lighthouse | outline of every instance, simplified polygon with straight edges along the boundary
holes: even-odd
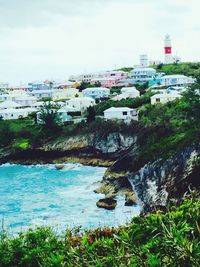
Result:
[[[164,44],[165,60],[165,63],[168,64],[170,64],[174,62],[172,54],[172,48],[170,35],[166,35],[165,37]]]

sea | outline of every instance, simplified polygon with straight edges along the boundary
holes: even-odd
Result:
[[[5,230],[12,235],[38,226],[52,226],[57,232],[62,232],[69,228],[92,229],[99,227],[110,227],[123,225],[129,223],[134,216],[138,215],[140,211],[139,206],[134,206],[128,207],[124,206],[124,195],[117,198],[118,203],[116,209],[112,211],[98,208],[95,203],[105,195],[94,193],[107,168],[98,167],[84,166],[80,164],[64,164],[64,169],[58,170],[54,164],[38,165],[32,165],[30,166],[24,165],[5,164],[0,166],[0,231]]]

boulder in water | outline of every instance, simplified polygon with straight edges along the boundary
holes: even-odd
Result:
[[[54,167],[58,170],[60,170],[64,169],[65,165],[57,165]]]
[[[102,208],[109,210],[114,210],[117,205],[117,201],[115,199],[111,198],[103,198],[105,199],[101,199],[96,203],[97,207]]]

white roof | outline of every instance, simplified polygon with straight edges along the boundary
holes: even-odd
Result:
[[[166,75],[162,77],[161,78],[161,79],[170,78],[174,79],[175,78],[190,78],[186,76],[181,74],[176,74],[174,75]]]
[[[126,92],[131,92],[129,93],[134,92],[139,92],[139,90],[138,90],[134,87],[124,87],[120,90]]]
[[[31,112],[34,112],[38,110],[34,108],[17,109],[11,108],[10,108],[8,109],[0,110],[0,114],[15,113]]]
[[[101,91],[101,90],[105,91],[110,92],[110,89],[102,87],[90,87],[92,88],[87,88],[83,90],[83,92],[86,91],[86,92],[89,91]]]
[[[55,90],[46,89],[42,90],[38,90],[40,89],[31,91],[31,94],[36,94],[49,93],[55,92]]]
[[[89,97],[77,97],[73,98],[67,101],[68,102],[81,101],[90,101],[95,102],[95,100],[93,98]]]
[[[166,98],[167,97],[168,98],[181,97],[181,96],[178,92],[174,91],[173,92],[167,93],[163,93],[157,94],[151,97],[152,98],[159,98],[157,97],[162,98]]]
[[[124,111],[132,111],[133,109],[126,107],[112,107],[110,108],[105,110],[104,112],[109,112]]]
[[[146,71],[144,72],[152,71],[156,72],[156,70],[152,68],[136,68],[131,71],[132,72],[139,71],[137,72]]]
[[[17,103],[13,101],[8,100],[6,101],[5,101],[1,103],[0,104],[0,109],[17,108],[22,106]]]
[[[23,96],[18,96],[15,98],[18,102],[18,100],[23,100],[21,101],[26,100],[34,100],[32,101],[36,100],[34,101],[38,100],[33,96],[29,95],[21,95]]]
[[[78,112],[80,111],[76,108],[69,106],[64,106],[59,110],[62,112]]]
[[[22,90],[12,90],[14,91],[10,91],[9,94],[12,96],[24,96],[28,95],[26,91]]]

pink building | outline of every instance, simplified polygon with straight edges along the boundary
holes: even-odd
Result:
[[[94,85],[95,83],[100,82],[102,87],[111,88],[116,86],[116,81],[118,81],[114,78],[108,77],[108,78],[106,77],[104,78],[98,78],[92,79],[90,83]]]
[[[98,77],[103,78],[112,78],[116,80],[119,80],[128,78],[128,73],[123,71],[107,71],[105,72],[100,73],[99,72]]]

